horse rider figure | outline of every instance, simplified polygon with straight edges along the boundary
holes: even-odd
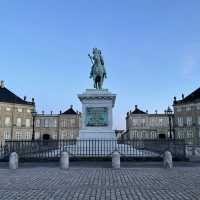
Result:
[[[92,63],[92,66],[90,74],[90,78],[93,78],[94,84],[94,88],[96,89],[100,89],[98,90],[102,89],[102,85],[103,85],[104,78],[107,78],[106,71],[104,65],[104,61],[100,50],[96,48],[93,48],[93,55],[92,57],[89,53],[88,55]]]

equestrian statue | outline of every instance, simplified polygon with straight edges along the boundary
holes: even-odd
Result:
[[[93,55],[92,57],[89,53],[88,55],[92,63],[91,71],[90,74],[90,78],[93,78],[94,84],[94,88],[97,89],[101,90],[103,85],[104,78],[107,78],[106,71],[104,66],[104,62],[101,52],[102,51],[96,48],[93,48]]]

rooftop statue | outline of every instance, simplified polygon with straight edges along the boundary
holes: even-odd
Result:
[[[90,78],[93,78],[94,84],[94,88],[97,89],[101,90],[103,85],[104,78],[107,78],[106,71],[104,65],[104,61],[100,50],[96,48],[93,48],[93,55],[92,57],[89,53],[88,55],[92,63],[91,71],[90,74]]]

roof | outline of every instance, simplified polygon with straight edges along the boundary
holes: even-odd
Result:
[[[197,89],[190,94],[186,97],[181,100],[175,101],[174,100],[174,105],[180,104],[193,103],[200,102],[200,88]]]
[[[136,105],[135,108],[135,110],[131,113],[134,114],[146,114],[148,113],[141,111],[143,110],[138,109]]]
[[[62,113],[63,114],[77,115],[78,114],[74,111],[72,105],[69,109]]]
[[[0,102],[12,103],[21,104],[34,105],[34,102],[29,102],[22,99],[13,93],[5,87],[0,87]]]

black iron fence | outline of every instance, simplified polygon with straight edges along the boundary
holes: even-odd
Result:
[[[122,158],[140,159],[153,160],[162,159],[163,152],[169,149],[172,153],[174,158],[177,159],[182,160],[186,158],[186,149],[185,145],[184,140],[164,140],[166,139],[158,140],[114,140],[91,139],[87,140],[50,140],[20,141],[6,141],[5,144],[0,146],[0,160],[7,160],[11,152],[17,152],[21,160],[58,160],[60,156],[63,151],[67,151],[69,154],[71,159],[76,158],[83,158],[87,159],[92,158],[111,158],[112,153],[116,150],[120,152]]]

